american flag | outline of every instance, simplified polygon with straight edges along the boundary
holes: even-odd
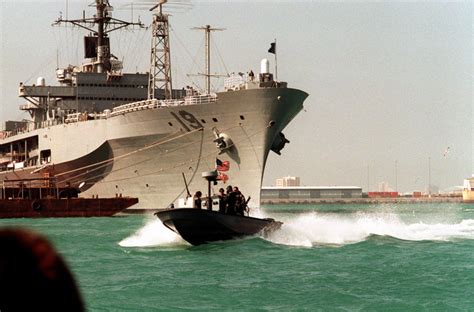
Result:
[[[228,161],[221,161],[220,159],[216,158],[216,169],[219,171],[228,171],[230,168],[230,162]]]

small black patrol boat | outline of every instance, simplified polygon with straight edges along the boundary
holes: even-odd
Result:
[[[243,237],[243,236],[254,235],[263,232],[264,235],[281,227],[282,223],[271,219],[263,219],[238,215],[230,215],[210,210],[186,208],[176,208],[163,210],[155,213],[165,226],[178,234],[185,240],[193,245],[199,245],[209,242],[227,240]]]
[[[261,233],[265,235],[280,228],[283,223],[270,218],[257,218],[235,214],[228,214],[212,210],[212,200],[210,195],[211,183],[216,181],[217,173],[213,171],[203,173],[202,176],[208,180],[208,194],[207,209],[185,208],[171,208],[162,210],[154,213],[163,223],[168,228],[178,234],[185,240],[193,245],[199,245],[210,242],[228,240]]]

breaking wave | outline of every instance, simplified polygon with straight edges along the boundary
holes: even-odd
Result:
[[[172,231],[165,227],[161,221],[156,218],[151,219],[147,219],[144,226],[135,232],[135,233],[119,242],[119,245],[123,247],[142,247],[165,246],[182,245],[187,244],[182,238]]]
[[[403,240],[418,241],[428,240],[433,241],[447,241],[455,239],[474,239],[474,219],[463,220],[458,223],[427,223],[420,221],[412,223],[404,222],[399,215],[392,213],[359,213],[351,215],[325,214],[313,212],[313,213],[300,214],[287,217],[280,229],[268,235],[266,239],[274,243],[295,246],[311,247],[317,245],[342,245],[360,242],[366,240],[370,235],[388,236]]]
[[[453,221],[439,220],[404,220],[399,214],[392,212],[359,212],[351,214],[312,212],[292,214],[268,215],[259,209],[253,212],[253,217],[272,217],[283,222],[282,228],[266,235],[263,239],[282,245],[308,247],[323,245],[332,245],[339,246],[361,242],[366,240],[371,236],[386,236],[409,241],[448,241],[462,239],[474,239],[474,219],[468,219]],[[118,243],[123,247],[143,247],[189,245],[181,237],[164,226],[160,220],[155,218],[145,219],[144,225],[133,234]]]

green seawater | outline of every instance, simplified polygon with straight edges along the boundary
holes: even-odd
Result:
[[[0,226],[20,226],[32,229],[47,236],[67,261],[77,280],[89,311],[139,311],[176,310],[301,311],[474,311],[474,204],[433,204],[292,206],[264,206],[255,215],[274,218],[284,222],[282,228],[268,237],[254,237],[193,247],[183,241],[150,215],[103,218],[27,219],[0,220]]]

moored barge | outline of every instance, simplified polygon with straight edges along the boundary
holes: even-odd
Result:
[[[138,198],[124,197],[118,193],[115,198],[100,198],[96,195],[91,198],[78,198],[79,190],[71,187],[57,188],[53,178],[44,178],[42,179],[12,180],[3,182],[2,188],[0,194],[0,218],[37,218],[60,217],[98,217],[111,216],[130,207],[138,202]]]
[[[0,199],[0,218],[40,218],[63,217],[102,217],[111,216],[137,203],[139,199],[128,197],[119,197],[115,198],[54,198],[32,199]]]

